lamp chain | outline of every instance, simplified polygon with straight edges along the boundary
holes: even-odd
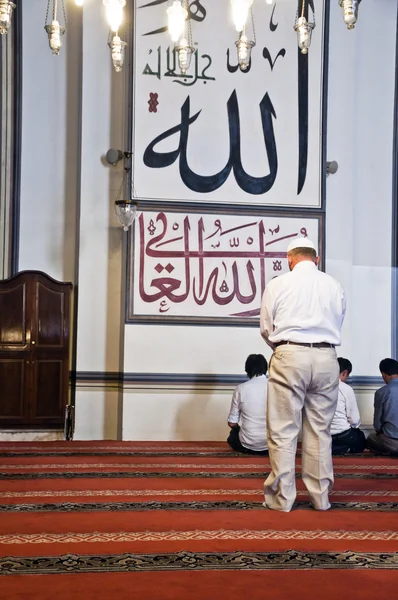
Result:
[[[311,6],[313,14],[313,21],[314,29],[316,24],[315,21],[315,3],[310,1],[309,2],[309,6]]]
[[[45,25],[47,25],[48,21],[48,17],[50,5],[50,0],[48,0],[47,8],[46,13],[45,21]]]
[[[314,3],[310,2],[312,1],[307,0],[308,2],[308,10],[310,6],[311,7],[313,15],[313,25],[315,28],[316,23],[315,18],[315,8]],[[303,0],[302,3],[301,17],[305,17],[305,4],[306,0]],[[296,15],[296,23],[298,19],[298,15],[299,13],[297,8]]]
[[[188,22],[187,28],[188,30],[188,44],[191,48],[193,44],[192,31],[192,27],[191,20],[188,13],[188,18],[187,16]]]
[[[52,19],[53,21],[57,20],[57,16],[58,0],[54,0],[53,2]],[[45,23],[46,26],[48,24],[48,20],[50,9],[50,1],[52,0],[48,0],[46,12]],[[61,0],[65,26],[66,26],[67,20],[66,15],[66,11],[65,7],[64,0]]]
[[[255,25],[253,13],[252,6],[250,8],[251,17],[253,32],[253,39],[255,45],[256,43],[256,38]]]
[[[122,198],[122,192],[124,197],[125,193],[125,187],[126,181],[128,174],[130,171],[131,170],[130,167],[125,167],[124,170],[125,172],[123,177],[122,182],[117,195],[116,200],[121,200]]]
[[[60,0],[62,1],[62,5],[64,20],[64,24],[66,28],[67,20],[66,15],[66,11],[65,7],[64,0]]]

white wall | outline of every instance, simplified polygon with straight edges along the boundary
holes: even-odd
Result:
[[[338,173],[327,178],[326,237],[327,270],[342,282],[348,295],[348,308],[341,353],[352,360],[356,376],[379,376],[378,365],[381,359],[391,355],[391,246],[393,112],[395,81],[395,59],[397,3],[393,0],[368,0],[359,6],[360,17],[354,31],[347,31],[342,22],[341,11],[336,2],[331,2],[329,67],[327,158],[339,162]]]
[[[125,82],[130,69],[127,64],[122,76],[114,74],[106,41],[107,31],[100,3],[86,2],[83,14],[83,49],[82,128],[78,119],[79,44],[78,39],[80,16],[76,7],[69,1],[69,30],[59,57],[52,57],[43,28],[43,6],[40,0],[24,2],[24,43],[20,269],[40,269],[61,280],[78,278],[79,300],[77,354],[77,371],[146,373],[241,374],[246,356],[253,351],[270,355],[255,328],[241,328],[123,325],[124,236],[113,213],[113,203],[121,182],[121,168],[104,165],[103,156],[109,147],[128,149]],[[396,0],[368,0],[360,5],[360,21],[353,32],[346,31],[337,2],[331,5],[327,159],[339,161],[338,173],[327,178],[326,269],[343,283],[349,300],[341,354],[353,360],[355,376],[378,375],[378,360],[391,354],[391,297],[390,274],[391,234],[391,195],[396,8]],[[76,439],[116,438],[135,439],[226,439],[225,420],[231,389],[218,387],[205,389],[163,386],[154,391],[151,386],[126,387],[124,392],[95,385],[78,386],[76,402]],[[364,420],[369,422],[373,389],[360,389],[360,405]],[[80,134],[82,146],[81,181],[78,156]]]
[[[66,169],[68,129],[67,114],[67,56],[66,47],[62,48],[59,56],[53,56],[49,48],[47,35],[44,29],[45,7],[41,0],[31,0],[23,6],[23,83],[21,185],[20,238],[20,270],[39,268],[56,279],[63,280],[73,276],[70,270],[64,269],[64,251],[66,224],[68,220],[66,201],[66,188],[67,184]],[[73,213],[73,201],[70,207]]]

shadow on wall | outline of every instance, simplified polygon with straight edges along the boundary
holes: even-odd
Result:
[[[228,434],[226,421],[228,412],[226,407],[229,403],[229,398],[226,404],[220,401],[220,391],[215,389],[215,387],[207,386],[203,390],[203,383],[194,382],[189,394],[183,404],[179,407],[175,418],[174,439],[184,441],[205,441],[226,440]]]

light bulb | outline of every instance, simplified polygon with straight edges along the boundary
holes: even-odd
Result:
[[[187,18],[188,14],[187,10],[184,8],[179,0],[175,0],[172,5],[166,11],[168,19],[168,30],[170,35],[173,42],[177,42],[181,36],[184,30],[185,22]]]
[[[106,9],[106,14],[109,25],[112,31],[117,32],[121,25],[123,21],[123,9],[126,3],[126,0],[103,0],[103,4],[105,5]]]
[[[115,35],[112,40],[111,47],[111,53],[113,65],[116,72],[120,72],[123,66],[125,53],[125,49],[128,43],[122,41],[118,35]]]
[[[44,27],[48,35],[49,45],[54,55],[58,55],[60,49],[62,45],[61,37],[65,32],[65,27],[60,26],[59,22],[57,20],[53,20],[51,24]]]
[[[302,54],[307,54],[311,43],[312,29],[316,26],[312,23],[307,22],[306,17],[300,17],[295,24],[294,28],[297,33],[298,45],[300,49]]]
[[[266,3],[270,5],[272,5],[273,4],[273,0],[266,0]]]
[[[84,0],[75,0],[75,4],[78,6],[83,6],[84,2]]]
[[[0,0],[0,34],[4,34],[8,31],[11,21],[11,17],[13,9],[15,9],[16,5],[8,0]]]
[[[123,226],[124,231],[128,231],[128,229],[134,221],[136,217],[137,211],[137,207],[136,203],[131,200],[119,200],[115,202],[115,211],[117,215],[120,222]]]
[[[243,30],[248,18],[249,12],[251,7],[253,3],[253,0],[231,0],[232,14],[232,18],[237,31],[240,32]]]
[[[193,47],[189,46],[188,40],[185,37],[180,39],[178,46],[174,47],[178,54],[178,61],[181,74],[185,75],[190,66],[192,55],[194,51]]]
[[[252,47],[256,46],[254,42],[249,40],[245,35],[241,35],[238,41],[235,42],[237,48],[238,54],[238,62],[239,66],[242,71],[246,71],[248,68],[250,63]]]
[[[348,29],[353,29],[357,21],[358,15],[358,6],[361,0],[339,0],[339,4],[342,8],[343,12],[343,18],[346,25]]]

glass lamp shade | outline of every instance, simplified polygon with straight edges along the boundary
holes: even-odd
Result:
[[[178,61],[181,74],[185,75],[190,66],[192,55],[195,50],[193,46],[189,46],[188,42],[186,38],[182,38],[179,43],[175,48],[178,54]]]
[[[15,4],[8,0],[0,0],[0,34],[6,34],[10,26],[11,22],[12,13],[16,6]]]
[[[175,0],[172,5],[166,11],[167,16],[168,20],[168,30],[170,35],[173,42],[177,42],[183,33],[186,19],[187,19],[188,13],[179,0]]]
[[[298,44],[302,54],[307,54],[310,46],[311,42],[312,31],[314,27],[314,23],[309,23],[305,17],[299,17],[294,27],[295,31],[297,32]]]
[[[255,42],[249,40],[245,35],[241,35],[239,39],[235,43],[238,53],[238,62],[239,66],[242,71],[246,71],[248,68],[250,63],[251,55],[252,48],[255,46]]]
[[[361,0],[339,0],[339,4],[343,11],[343,18],[346,25],[349,30],[354,28],[357,21],[358,15],[358,7]]]
[[[120,222],[123,226],[124,231],[128,231],[129,228],[133,223],[135,219],[137,211],[137,205],[135,201],[129,200],[116,200],[115,203],[115,211],[117,215]]]
[[[237,31],[242,32],[247,21],[250,9],[253,3],[253,0],[231,0],[232,16],[233,21]]]
[[[60,25],[58,21],[54,20],[50,25],[46,25],[45,29],[47,33],[49,41],[49,45],[54,55],[58,55],[62,44],[61,36],[65,34],[66,29]]]
[[[103,3],[106,8],[106,14],[109,25],[112,31],[117,32],[123,21],[123,9],[126,4],[126,0],[103,0]]]
[[[111,45],[111,52],[113,65],[116,72],[120,72],[123,66],[125,54],[125,50],[127,43],[121,40],[119,36],[115,35],[112,40]]]

